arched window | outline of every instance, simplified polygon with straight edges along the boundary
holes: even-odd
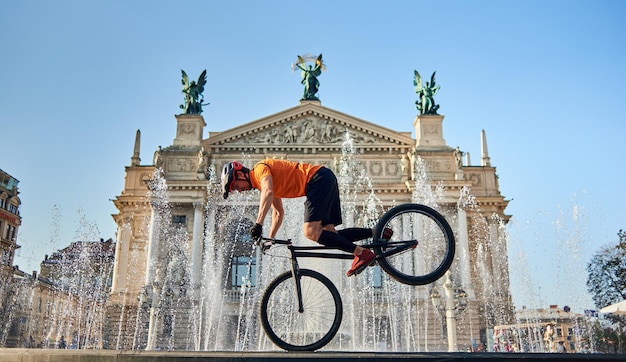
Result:
[[[244,285],[251,286],[255,286],[256,276],[256,250],[251,239],[249,231],[254,223],[249,219],[242,217],[229,223],[226,234],[228,239],[234,244],[229,245],[232,252],[230,259],[229,277],[228,282],[232,289],[237,289]]]

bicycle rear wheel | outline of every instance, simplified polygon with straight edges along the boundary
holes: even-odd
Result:
[[[295,288],[295,283],[291,272],[286,272],[280,275],[270,283],[263,296],[260,309],[262,325],[269,339],[279,347],[289,351],[313,351],[321,348],[331,341],[340,327],[343,312],[341,299],[338,291],[332,282],[325,276],[315,271],[307,269],[301,269],[301,286],[304,310],[300,314]]]
[[[388,240],[382,239],[384,228],[390,228],[395,232],[389,241],[418,240],[418,245],[414,248],[409,248],[402,252],[392,255],[379,257],[379,265],[393,278],[403,283],[413,285],[423,285],[431,283],[443,276],[453,262],[455,251],[454,235],[450,226],[443,216],[435,210],[427,206],[418,204],[403,204],[388,210],[381,218],[375,227],[374,238],[374,252],[379,256],[393,248],[402,247],[388,245]]]

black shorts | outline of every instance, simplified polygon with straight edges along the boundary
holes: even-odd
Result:
[[[330,169],[322,167],[313,176],[306,186],[306,198],[304,212],[304,222],[322,221],[322,226],[331,224],[336,226],[342,224],[341,208],[338,185],[336,177]]]

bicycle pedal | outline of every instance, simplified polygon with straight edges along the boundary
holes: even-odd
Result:
[[[355,272],[350,276],[354,275],[357,275],[363,272],[366,268],[375,264],[376,263],[376,259],[374,259],[369,263],[364,265],[355,270]]]

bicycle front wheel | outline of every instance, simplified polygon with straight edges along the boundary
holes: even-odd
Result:
[[[331,341],[339,329],[342,318],[342,302],[338,290],[328,278],[318,272],[307,269],[301,269],[301,286],[304,311],[300,312],[292,272],[286,272],[280,275],[270,283],[263,296],[260,309],[262,325],[269,339],[280,348],[290,351],[313,351],[321,348]]]
[[[455,244],[454,237],[451,227],[442,215],[435,210],[427,206],[418,204],[403,204],[388,210],[381,218],[375,228],[374,244],[381,244],[373,248],[377,255],[382,255],[379,260],[380,266],[393,278],[403,283],[413,285],[423,285],[431,283],[442,277],[452,264],[455,252]],[[408,241],[417,239],[417,246],[406,248],[404,252],[384,254],[393,249],[407,247],[400,244],[390,245],[389,241]],[[383,233],[385,228],[393,229],[393,237],[389,240],[383,239]]]

